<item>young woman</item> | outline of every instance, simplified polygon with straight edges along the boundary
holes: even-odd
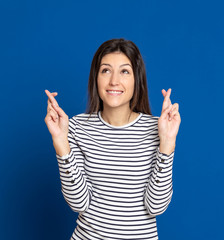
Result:
[[[70,239],[81,239],[99,240],[106,239],[117,240],[158,239],[156,220],[156,216],[163,213],[167,208],[172,198],[172,169],[176,138],[181,120],[177,103],[172,104],[170,99],[171,89],[162,90],[164,100],[160,117],[153,116],[149,108],[145,67],[140,53],[137,47],[133,42],[122,39],[112,39],[102,44],[95,54],[92,62],[89,79],[89,99],[88,112],[69,118],[59,106],[55,98],[56,92],[45,91],[48,97],[48,104],[45,122],[51,134],[58,162],[63,196],[74,212],[79,212],[76,229]]]

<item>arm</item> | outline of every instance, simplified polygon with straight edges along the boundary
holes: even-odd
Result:
[[[158,147],[156,148],[155,157],[155,163],[147,186],[146,189],[144,197],[144,202],[146,207],[148,211],[151,215],[159,215],[163,213],[167,208],[171,200],[173,192],[172,181],[172,170],[173,164],[174,152],[168,155],[160,152],[160,148]]]
[[[53,143],[58,161],[62,190],[65,199],[72,209],[74,211],[78,212],[82,212],[87,210],[90,204],[92,193],[92,189],[91,185],[86,176],[84,169],[84,157],[79,147],[76,143],[75,138],[75,133],[76,123],[74,118],[69,120],[62,108],[60,108],[55,98],[53,97],[57,96],[57,93],[51,93],[47,90],[44,90],[48,97],[48,101],[47,114],[45,118],[45,122],[52,137]]]
[[[62,191],[64,197],[66,201],[73,211],[78,212],[83,212],[87,210],[90,204],[92,196],[92,187],[85,173],[84,166],[84,156],[76,142],[75,137],[75,133],[76,123],[74,118],[69,119],[69,126],[68,139],[70,148],[70,152],[66,155],[60,156],[56,153],[56,155],[58,162]]]
[[[172,180],[172,173],[174,153],[176,138],[181,120],[179,112],[179,104],[176,103],[172,105],[170,100],[171,88],[166,92],[163,88],[162,92],[164,99],[161,115],[158,120],[158,134],[160,141],[160,146],[156,148],[155,157],[155,161],[146,190],[144,198],[145,205],[151,215],[158,215],[163,213],[167,208],[170,202],[173,193]]]

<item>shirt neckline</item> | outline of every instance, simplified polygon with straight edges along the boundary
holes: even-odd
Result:
[[[140,112],[138,117],[136,119],[129,123],[121,126],[115,126],[110,124],[103,119],[101,115],[101,111],[99,111],[98,114],[100,120],[106,125],[112,128],[120,129],[128,127],[134,124],[141,118],[142,114],[141,112]]]

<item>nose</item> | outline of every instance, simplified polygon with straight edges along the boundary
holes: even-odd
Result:
[[[120,78],[119,74],[117,74],[114,72],[113,72],[110,77],[110,82],[108,83],[112,86],[114,86],[119,85],[120,81],[120,80],[119,76]]]

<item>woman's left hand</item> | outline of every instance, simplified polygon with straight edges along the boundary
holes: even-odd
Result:
[[[181,120],[179,112],[179,104],[177,103],[171,104],[170,96],[171,94],[171,89],[168,89],[167,93],[163,88],[162,93],[164,97],[164,98],[161,115],[158,121],[158,128],[160,140],[160,143],[170,145],[174,144],[175,146],[176,136],[177,136]]]

